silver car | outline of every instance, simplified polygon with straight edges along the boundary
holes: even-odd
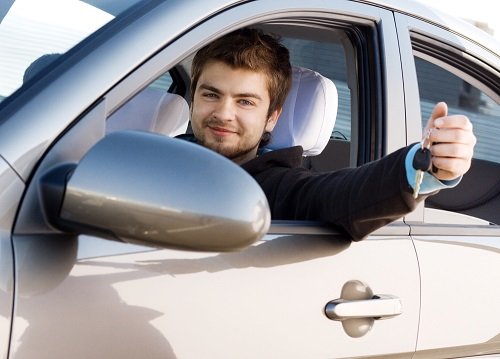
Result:
[[[1,0],[0,19],[0,358],[453,358],[500,358],[500,44],[480,29],[411,1],[313,0],[110,1]],[[320,172],[359,166],[421,139],[422,127],[436,101],[447,101],[450,112],[468,115],[478,140],[471,169],[458,186],[431,197],[410,214],[378,230],[362,242],[352,242],[328,224],[310,221],[277,221],[270,218],[268,203],[257,183],[238,166],[220,155],[174,136],[189,131],[190,63],[195,52],[210,41],[242,26],[255,26],[279,35],[290,50],[293,66],[312,70],[333,81],[336,91],[333,130],[319,132],[328,139],[325,147],[306,156],[304,165]]]

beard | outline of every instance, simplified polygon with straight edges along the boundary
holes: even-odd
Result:
[[[207,136],[203,130],[200,134],[193,128],[195,136],[199,144],[216,152],[239,164],[239,159],[250,159],[249,156],[252,152],[256,153],[263,135],[257,138],[248,138],[241,134],[241,132],[236,129],[228,128],[236,133],[230,136],[232,138],[227,138],[223,136]],[[224,123],[216,120],[208,120],[204,128],[208,128],[209,126],[225,128]],[[234,136],[238,136],[237,141],[234,141]],[[265,132],[263,128],[262,134]]]
[[[257,141],[251,142],[241,142],[237,144],[231,144],[223,138],[218,137],[211,141],[206,141],[203,137],[202,139],[198,138],[198,143],[234,161],[235,160],[246,157],[248,154],[254,151],[258,148],[260,141],[260,137]]]

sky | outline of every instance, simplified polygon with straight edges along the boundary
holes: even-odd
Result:
[[[0,77],[0,99],[8,95],[21,86],[25,69],[36,59],[44,54],[53,53],[62,53],[104,24],[112,19],[111,15],[95,8],[84,2],[73,0],[17,0],[12,6],[0,25]]]
[[[470,20],[486,22],[490,28],[494,31],[493,35],[495,38],[500,40],[500,29],[499,12],[497,11],[498,5],[497,0],[475,0],[471,1],[455,0],[416,0],[419,2],[435,8],[450,15]]]

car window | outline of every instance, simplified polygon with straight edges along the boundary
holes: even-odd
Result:
[[[174,81],[170,72],[167,72],[167,73],[163,75],[160,77],[149,86],[164,91],[169,91]]]
[[[106,122],[106,132],[109,133],[121,130],[126,130],[130,129],[154,132],[172,137],[186,133],[189,120],[189,110],[188,103],[184,97],[184,94],[175,94],[179,88],[185,88],[185,85],[175,80],[178,76],[176,71],[172,70],[162,75],[139,92],[130,99],[109,116]]]
[[[64,53],[110,21],[117,15],[140,0],[126,0],[118,2],[113,2],[93,0],[81,1],[74,0],[58,1],[18,0],[4,2],[0,9],[0,102],[19,88],[29,79],[51,64],[59,55]]]
[[[477,141],[474,153],[474,158],[471,169],[464,177],[459,185],[451,190],[443,191],[427,200],[426,207],[444,209],[474,216],[492,223],[500,224],[500,169],[500,147],[497,142],[500,137],[500,105],[488,96],[485,92],[458,75],[461,71],[451,71],[421,58],[416,57],[415,61],[419,88],[422,119],[422,127],[426,124],[435,103],[439,101],[445,101],[448,105],[450,114],[464,114],[469,118],[473,125]],[[479,83],[480,79],[474,79]]]
[[[334,82],[338,93],[338,109],[334,128],[328,145],[321,155],[304,159],[304,165],[318,171],[333,170],[351,165],[352,152],[357,150],[351,146],[352,140],[352,123],[357,123],[358,118],[354,119],[351,111],[352,101],[351,88],[356,87],[349,83],[349,78],[356,78],[355,74],[348,74],[355,69],[347,67],[348,54],[353,52],[351,43],[338,40],[344,38],[339,30],[333,30],[329,32],[336,35],[328,37],[316,29],[303,29],[295,35],[288,27],[271,26],[263,28],[279,36],[282,42],[289,50],[292,65],[302,67],[313,70],[330,79]],[[189,103],[190,99],[189,88],[189,75],[193,54],[180,62],[175,68],[170,69],[148,85],[111,116],[106,124],[108,132],[120,129],[140,129],[153,130],[153,122],[160,118],[159,114],[151,112],[151,107],[160,107],[159,102],[162,95],[173,93],[180,95]],[[142,103],[143,111],[140,115],[135,116],[135,121],[130,120],[131,108],[138,109],[133,103],[137,104]],[[170,136],[176,135],[180,133],[170,130],[160,132]],[[157,98],[153,101],[151,96],[144,95],[157,93]],[[156,118],[152,121],[148,121],[152,117]]]
[[[450,114],[466,114],[474,125],[474,132],[478,140],[474,153],[474,158],[500,163],[500,146],[496,145],[500,136],[500,106],[483,92],[465,80],[446,70],[423,59],[415,58],[420,94],[420,99],[422,118],[422,125],[425,126],[434,106],[435,102],[444,101],[448,104]]]

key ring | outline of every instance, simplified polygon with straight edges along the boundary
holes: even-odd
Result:
[[[421,143],[421,147],[422,149],[426,148],[429,149],[431,145],[430,138],[430,136],[433,130],[433,128],[429,128],[426,132],[426,134],[424,138],[422,139]]]

